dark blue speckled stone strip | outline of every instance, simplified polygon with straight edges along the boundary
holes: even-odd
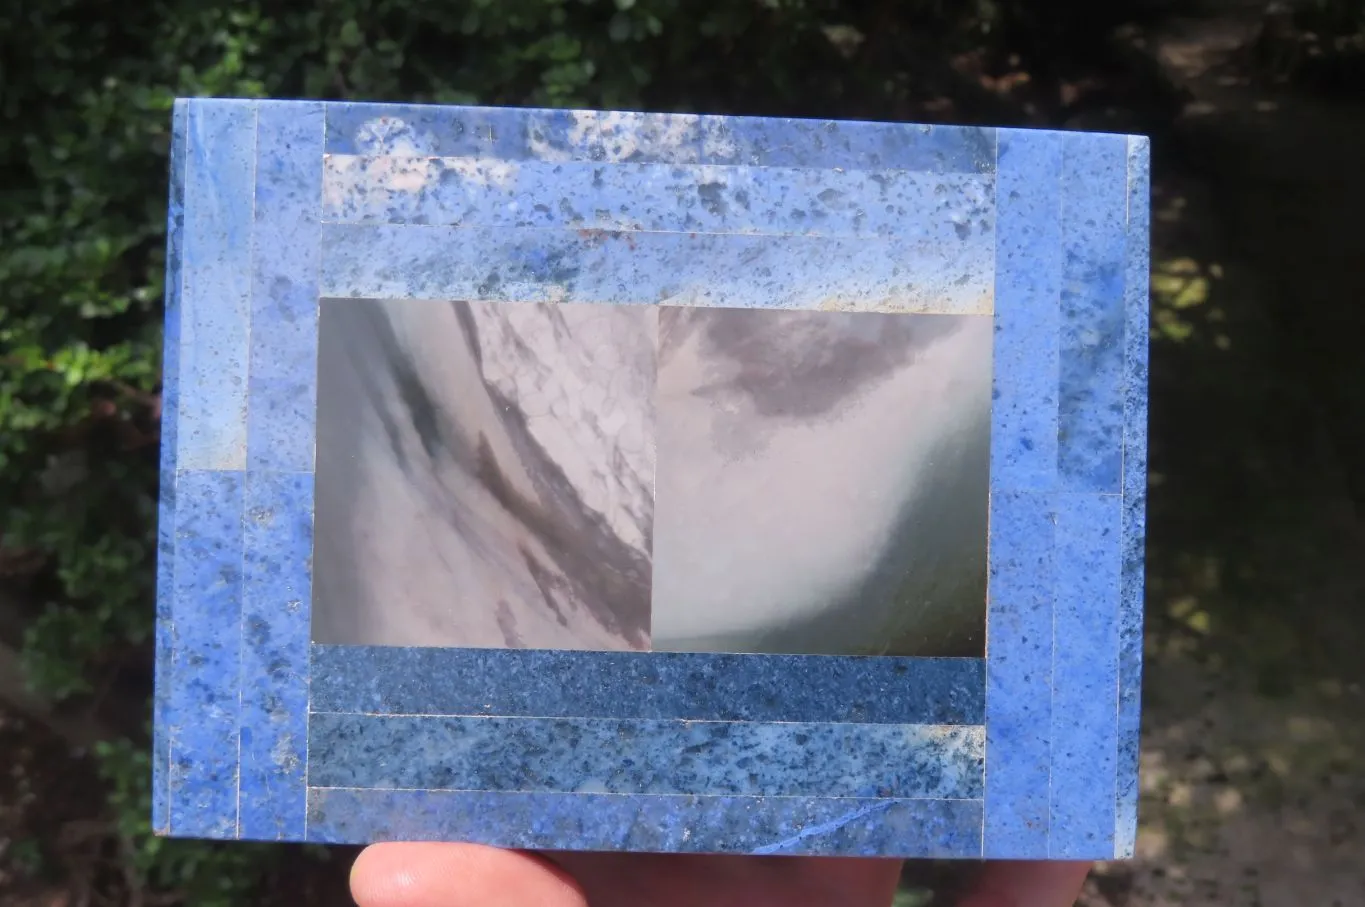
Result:
[[[173,625],[175,549],[176,455],[178,420],[181,306],[187,113],[184,101],[175,102],[171,136],[165,296],[164,345],[162,368],[162,416],[158,531],[153,742],[152,821],[154,832],[166,834],[169,826],[169,793],[171,668],[174,650]]]
[[[898,724],[973,725],[982,723],[984,712],[984,662],[978,659],[610,652],[326,646],[313,645],[312,706],[315,711],[388,714],[475,715],[736,721],[852,722]]]
[[[981,799],[984,729],[967,726],[666,721],[655,720],[376,716],[313,713],[309,725],[310,785],[321,787],[764,796],[811,796],[910,799]]]
[[[976,172],[988,172],[994,164],[995,130],[988,128],[907,125],[892,123],[556,110],[335,103],[328,105],[326,152],[330,154],[412,154],[418,156],[492,157],[507,161],[616,162]]]
[[[976,801],[658,796],[484,792],[399,791],[309,789],[309,841],[352,844],[376,841],[471,840],[508,848],[613,851],[940,858],[979,858],[981,853],[982,803]]]
[[[1123,489],[1122,543],[1123,557],[1119,610],[1118,806],[1115,851],[1119,858],[1132,857],[1135,845],[1137,820],[1145,543],[1145,512],[1147,485],[1147,450],[1150,230],[1150,142],[1144,137],[1128,138],[1128,238],[1125,286],[1124,370]]]

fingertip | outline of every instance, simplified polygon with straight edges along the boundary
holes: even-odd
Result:
[[[1002,861],[989,864],[959,907],[1072,907],[1080,894],[1093,864],[1086,862],[1048,861]]]
[[[368,846],[357,858],[351,869],[350,885],[353,898],[360,907],[487,907],[490,903],[512,907],[587,907],[579,885],[561,869],[534,855],[476,845],[436,843],[387,843]]]

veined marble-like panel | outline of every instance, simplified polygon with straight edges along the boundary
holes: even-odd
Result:
[[[336,644],[565,649],[646,649],[715,652],[980,656],[984,638],[991,322],[981,317],[674,307],[332,299],[322,304],[314,640]]]
[[[984,639],[992,323],[982,317],[667,307],[660,313],[659,452],[652,608],[653,648],[662,650],[840,654],[981,655]]]
[[[618,650],[648,648],[654,458],[654,405],[657,311],[651,307],[370,300],[324,300],[320,317],[314,640],[327,643]]]

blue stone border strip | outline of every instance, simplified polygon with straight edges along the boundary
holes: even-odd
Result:
[[[992,492],[990,526],[990,596],[988,626],[985,854],[987,858],[1040,859],[1048,856],[1053,664],[1053,579],[1056,569],[1053,516],[1048,495],[1026,492]]]
[[[244,569],[245,583],[242,619],[240,787],[238,837],[267,840],[299,839],[306,830],[305,796],[313,512],[314,428],[316,405],[317,281],[323,105],[259,102],[258,123],[251,314]]]
[[[379,647],[313,645],[311,709],[320,712],[378,714],[535,716],[540,717],[746,721],[852,722],[887,724],[975,725],[983,722],[985,665],[981,659],[607,652]]]
[[[327,106],[327,154],[406,155],[440,157],[468,156],[521,161],[695,164],[953,172],[989,172],[994,165],[996,130],[990,128],[914,125],[893,123],[596,111],[332,103]]]
[[[179,276],[179,290],[168,293],[167,372],[170,376],[174,428],[162,444],[175,468],[170,476],[172,511],[164,513],[159,533],[162,558],[170,555],[170,566],[158,565],[160,582],[169,584],[169,627],[162,627],[162,640],[170,637],[169,669],[161,666],[159,679],[169,689],[161,718],[166,764],[153,766],[166,778],[167,804],[156,826],[167,834],[203,837],[236,837],[238,816],[241,619],[243,596],[243,524],[249,312],[256,119],[256,106],[251,102],[207,101],[177,104],[172,126],[184,132],[183,146],[175,152],[184,162],[182,208],[172,199],[167,273]]]
[[[241,631],[243,580],[243,543],[242,532],[244,473],[236,471],[181,471],[177,475],[175,526],[176,561],[174,568],[174,653],[170,673],[169,832],[179,836],[229,838],[237,836]]]
[[[156,576],[156,612],[152,760],[152,827],[155,834],[170,835],[172,737],[176,718],[173,708],[176,635],[175,620],[176,504],[180,353],[183,287],[184,210],[188,136],[188,103],[178,99],[173,106],[169,153],[169,183],[162,375],[162,418],[161,423]]]
[[[256,109],[254,102],[202,101],[189,105],[184,240],[181,252],[184,299],[180,317],[179,402],[177,434],[177,469],[244,470],[247,464],[247,411],[251,288]]]
[[[981,799],[984,732],[981,726],[951,726],[777,722],[735,722],[580,718],[385,716],[316,713],[310,717],[308,750],[315,766],[308,781],[312,786],[349,788],[633,794],[676,794],[915,799]]]
[[[776,798],[490,792],[394,791],[309,788],[309,842],[351,844],[385,841],[470,840],[507,848],[612,851],[939,858],[980,858],[982,808],[981,801],[806,798]]]
[[[1117,824],[1115,834],[1116,857],[1132,857],[1136,845],[1142,660],[1147,466],[1150,228],[1150,142],[1144,137],[1129,137],[1127,152],[1128,175],[1127,194],[1128,226],[1125,286],[1123,471],[1122,560],[1119,624],[1119,686]]]
[[[162,373],[162,416],[158,510],[154,702],[152,759],[152,828],[161,835],[169,831],[169,795],[170,727],[174,714],[170,711],[171,671],[174,649],[174,606],[176,449],[177,445],[182,244],[183,238],[187,112],[185,102],[176,101],[173,111],[169,155],[169,186]]]
[[[1061,306],[1058,450],[1059,490],[1119,494],[1121,487],[1124,358],[1125,282],[1127,243],[1127,145],[1125,136],[1076,133],[1064,137],[1061,176],[1062,249],[1064,254]]]
[[[312,473],[314,466],[317,366],[316,361],[318,308],[319,220],[321,186],[320,162],[323,128],[322,104],[260,103],[253,252],[249,394],[248,469]]]
[[[308,661],[313,515],[313,477],[310,473],[246,472],[244,590],[243,596],[240,725],[241,795],[238,837],[260,840],[295,840],[303,836],[306,818],[305,785],[307,753]]]
[[[988,858],[1046,858],[1048,850],[1048,801],[1051,778],[1051,711],[1053,650],[1053,520],[1048,498],[1029,492],[1046,492],[1057,484],[1062,270],[1061,177],[1064,135],[1056,133],[1001,130],[997,171],[997,253],[990,493],[986,725],[987,729],[985,852]]]
[[[1147,141],[1122,136],[1001,130],[997,171],[996,394],[993,414],[986,724],[987,728],[985,852],[988,857],[1098,859],[1131,853],[1136,819],[1137,729],[1141,647],[1142,502],[1145,460],[1148,215]]]
[[[649,304],[986,315],[992,311],[991,262],[994,252],[991,236],[973,236],[948,257],[908,238],[788,237],[749,235],[593,231],[589,230],[332,224],[321,227],[321,294],[329,298],[456,299],[475,301]]]
[[[993,179],[989,174],[776,168],[759,172],[751,168],[685,165],[516,162],[491,159],[332,155],[324,159],[322,220],[334,223],[667,232],[782,236],[899,237],[947,248],[973,241],[988,249],[993,243]]]
[[[1145,487],[1149,150],[1145,138],[1025,131],[712,117],[202,100],[177,103],[172,126],[158,580],[153,829],[177,836],[361,842],[397,838],[466,838],[507,846],[936,857],[1108,857],[1132,854],[1136,819]],[[856,294],[870,310],[993,312],[996,327],[987,660],[324,648],[308,644],[317,302],[326,297],[467,298],[827,307]],[[840,237],[802,236],[797,253],[769,251],[773,236],[592,231],[567,226],[488,231],[477,227],[320,224],[324,153],[455,157],[483,172],[489,161],[718,167],[773,166],[983,175],[995,183],[996,213],[943,264],[924,264],[906,244],[933,223],[890,224],[900,233],[870,240],[881,260],[864,260]],[[713,721],[826,723],[832,736],[867,750],[902,725],[945,724],[953,734],[984,732],[985,764],[979,799],[839,798],[857,785],[825,776],[821,797],[382,790],[307,787],[307,779],[362,768],[358,744],[333,747],[340,761],[307,762],[308,721],[361,726],[423,721],[412,742],[502,722],[552,744],[563,727],[645,728]],[[618,779],[629,786],[704,787],[768,794],[808,779],[791,765],[753,778],[698,773],[674,762]],[[870,773],[892,793],[933,793],[916,763],[889,756]],[[696,261],[706,254],[748,281],[707,288]],[[741,724],[735,746],[792,731]],[[800,230],[791,210],[754,229]],[[365,783],[399,783],[385,769]]]
[[[997,242],[995,258],[995,324],[990,488],[1011,491],[1048,491],[1056,484],[1059,425],[1058,394],[1060,363],[1061,296],[1063,259],[1060,212],[1063,135],[1055,133],[1001,132],[997,176]]]
[[[1121,500],[1118,495],[1060,494],[1054,497],[1055,538],[1053,686],[1051,709],[1052,743],[1048,857],[1083,860],[1114,853],[1117,740],[1118,614]]]

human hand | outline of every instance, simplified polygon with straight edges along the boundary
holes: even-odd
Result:
[[[365,850],[353,865],[351,891],[360,907],[677,907],[890,907],[903,864],[899,860],[722,856],[608,854],[556,854],[553,858],[466,844],[414,843],[373,845]],[[1090,864],[1053,862],[991,862],[959,907],[1071,907],[1079,894]]]

